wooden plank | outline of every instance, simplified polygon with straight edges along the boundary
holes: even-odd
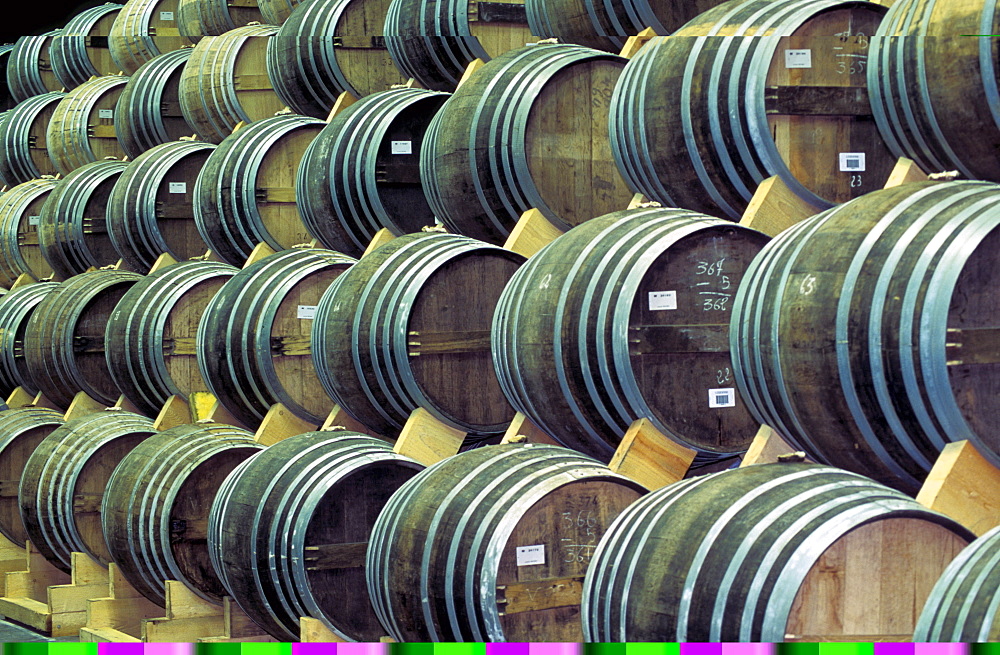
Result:
[[[327,123],[331,122],[335,116],[348,107],[358,101],[358,98],[349,92],[345,91],[339,95],[326,119]]]
[[[290,437],[317,430],[317,426],[299,417],[281,403],[275,403],[269,409],[255,435],[255,440],[262,445],[269,446]]]
[[[628,37],[625,44],[620,52],[620,56],[631,59],[648,41],[657,36],[655,32],[651,27],[647,27],[634,36]]]
[[[154,421],[154,428],[161,431],[174,427],[187,424],[191,422],[190,409],[187,403],[183,399],[176,395],[171,395],[166,402]]]
[[[214,604],[200,597],[179,581],[171,580],[166,580],[164,586],[166,605],[166,618],[171,619],[181,619],[215,617],[221,618],[223,613],[221,605]],[[202,634],[204,636],[221,635],[223,631]]]
[[[550,609],[560,607],[579,607],[583,591],[583,575],[565,578],[541,580],[497,586],[497,604],[501,607],[500,616],[525,612]]]
[[[117,139],[117,137],[114,125],[99,124],[95,125],[89,125],[87,129],[88,136],[95,138]]]
[[[235,89],[242,90],[273,90],[273,86],[268,76],[261,74],[242,74],[233,76],[233,85]]]
[[[927,173],[920,168],[911,158],[900,157],[897,161],[886,182],[884,188],[891,188],[909,183],[924,181],[928,179]]]
[[[928,508],[942,513],[961,523],[977,535],[981,535],[1000,524],[1000,471],[981,455],[971,442],[964,440],[949,444],[943,449],[916,497],[917,501]]]
[[[630,355],[708,352],[729,352],[729,324],[675,325],[637,325],[629,328]]]
[[[403,455],[429,466],[457,453],[467,433],[446,425],[421,406],[411,413],[398,438],[393,449],[396,454]]]
[[[381,228],[377,232],[368,246],[362,256],[368,255],[371,252],[395,238],[391,231],[386,228]]]
[[[769,114],[790,115],[816,115],[871,116],[871,105],[866,87],[824,86],[766,86],[765,91],[765,112]]]
[[[564,233],[554,225],[536,208],[532,208],[523,213],[505,242],[503,247],[526,257],[530,257]]]
[[[1000,362],[1000,328],[987,328],[962,329],[954,328],[947,328],[946,355],[946,365],[951,366],[977,364],[992,364]]]
[[[819,213],[819,209],[804,201],[791,191],[777,175],[763,181],[758,187],[748,206],[739,224],[773,236],[804,219]]]
[[[518,443],[522,442],[539,443],[554,445],[561,445],[558,441],[547,434],[526,416],[522,412],[517,412],[504,434],[501,443]]]
[[[9,620],[26,625],[46,634],[51,633],[51,616],[47,603],[21,597],[2,597],[0,601],[0,613]]]
[[[481,352],[490,352],[491,338],[491,330],[485,330],[465,331],[443,332],[432,333],[415,331],[409,331],[407,343],[409,356],[416,356],[434,354]]]
[[[79,636],[80,642],[85,643],[140,643],[142,639],[126,633],[112,628],[93,628],[84,626],[80,631]]]
[[[242,268],[246,268],[259,261],[269,256],[276,254],[275,250],[265,243],[261,242],[253,249],[250,255]]]
[[[323,570],[353,568],[361,568],[365,567],[365,561],[368,544],[367,542],[329,544],[305,547],[305,562],[308,570]]]
[[[305,643],[336,643],[345,641],[330,630],[318,619],[310,617],[302,617],[300,620],[300,642]]]
[[[626,432],[609,465],[610,470],[628,477],[653,490],[681,480],[686,473],[697,453],[693,450],[675,442],[661,432],[645,417],[634,422]]]
[[[482,59],[477,58],[468,64],[455,89],[459,88],[479,70],[485,63]]]
[[[266,188],[257,188],[255,191],[255,198],[258,203],[296,203],[297,200],[295,188],[275,187],[268,187]]]
[[[743,457],[740,467],[750,466],[758,464],[775,463],[779,461],[779,457],[798,452],[796,448],[790,445],[774,430],[768,426],[762,425],[759,429],[747,452]],[[810,461],[806,458],[802,461]]]

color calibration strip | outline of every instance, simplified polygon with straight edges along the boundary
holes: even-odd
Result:
[[[634,644],[565,644],[539,643],[487,644],[405,644],[273,643],[175,644],[116,643],[110,644],[70,643],[5,643],[1,655],[538,655],[1000,655],[1000,644],[825,643],[757,644],[638,643]]]

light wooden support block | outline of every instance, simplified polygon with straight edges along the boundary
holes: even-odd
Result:
[[[769,235],[773,236],[799,222],[820,212],[820,209],[803,200],[790,190],[777,175],[763,181],[758,187],[741,220],[740,225],[754,229]]]
[[[21,273],[15,280],[11,285],[10,290],[14,290],[37,282],[34,277],[27,273]]]
[[[329,629],[318,619],[310,617],[302,617],[300,620],[300,642],[305,643],[342,643],[346,641],[341,638]]]
[[[897,161],[884,186],[886,189],[900,186],[904,184],[922,181],[926,181],[928,177],[927,173],[920,168],[913,160],[901,156]]]
[[[517,412],[507,429],[501,441],[501,444],[526,442],[562,446],[559,442],[545,432],[526,416],[522,412]]]
[[[0,597],[6,596],[6,579],[5,574],[10,572],[27,570],[27,554],[26,549],[12,542],[2,535],[0,535]]]
[[[327,117],[326,122],[329,123],[333,120],[335,116],[348,107],[358,101],[358,98],[349,92],[345,91],[339,95]]]
[[[693,450],[677,443],[662,433],[645,417],[632,423],[622,439],[609,465],[611,470],[634,480],[652,490],[674,483],[682,479],[687,472],[697,453]]]
[[[245,429],[250,429],[228,411],[210,392],[194,392],[189,395],[187,403],[189,407],[190,423],[205,422],[213,422],[222,423]]]
[[[554,225],[535,207],[523,213],[504,244],[504,248],[522,255],[526,257],[530,257],[564,233]]]
[[[167,253],[162,253],[153,264],[148,273],[151,275],[163,269],[178,263],[176,259]]]
[[[391,231],[386,228],[382,228],[377,231],[362,256],[363,257],[369,254],[378,248],[395,238]]]
[[[774,430],[766,425],[762,425],[759,429],[747,452],[743,457],[740,467],[778,462],[780,457],[799,452],[796,448],[790,445]],[[812,461],[806,457],[801,461]]]
[[[1000,524],[1000,471],[982,456],[971,442],[964,440],[948,444],[940,454],[916,498],[918,502],[930,509],[940,512],[954,519],[976,534],[981,535]]]
[[[46,634],[52,633],[52,614],[48,599],[48,588],[52,586],[71,584],[70,575],[58,569],[42,557],[28,542],[26,549],[26,570],[7,572],[5,576],[5,596],[0,597],[0,615],[33,628]]]
[[[340,428],[350,431],[361,433],[379,439],[386,441],[393,442],[394,440],[379,434],[354,418],[336,403],[324,423],[320,426],[320,430],[325,431]]]
[[[255,435],[255,440],[262,445],[269,446],[287,438],[316,430],[317,426],[297,416],[289,409],[281,403],[276,403],[269,409]]]
[[[619,55],[626,58],[632,58],[648,41],[657,36],[655,32],[650,26],[641,31],[636,35],[628,37],[624,46]]]
[[[112,563],[108,567],[103,596],[89,600],[87,604],[87,623],[80,631],[80,641],[85,642],[140,642],[142,620],[163,615],[164,609],[145,598],[125,580],[116,564]]]
[[[84,392],[80,390],[74,397],[66,411],[64,416],[64,420],[68,421],[73,419],[103,411],[108,407],[101,402],[94,399]]]
[[[243,267],[244,269],[261,260],[269,256],[276,254],[275,250],[265,243],[261,242],[255,246]]]
[[[9,408],[20,408],[33,406],[36,395],[33,395],[24,390],[23,387],[17,386],[5,401]]]
[[[186,586],[178,581],[168,580],[165,584],[166,616],[146,619],[142,623],[142,642],[220,642],[243,641],[272,641],[239,607],[226,598],[221,605],[212,604],[198,596]]]
[[[65,411],[64,408],[60,407],[50,400],[40,391],[35,397],[31,405],[35,407],[52,409],[58,411]]]
[[[144,415],[144,412],[141,410],[123,395],[121,394],[112,409],[131,412],[137,414]]]
[[[76,636],[87,623],[87,600],[103,596],[107,591],[107,570],[85,553],[73,552],[71,556],[71,584],[49,586],[48,591],[48,606],[51,616],[51,636],[55,637]]]
[[[651,201],[644,194],[640,193],[635,193],[632,198],[627,207],[627,209],[635,209],[651,203]]]
[[[462,87],[461,86],[469,79],[481,68],[486,64],[481,58],[477,58],[468,64],[455,89]]]
[[[411,413],[398,438],[393,449],[396,454],[403,455],[429,466],[458,453],[467,433],[444,424],[424,408],[417,408]]]
[[[161,431],[182,425],[188,424],[193,422],[190,415],[191,410],[186,401],[177,395],[171,395],[166,402],[154,421],[154,428]]]

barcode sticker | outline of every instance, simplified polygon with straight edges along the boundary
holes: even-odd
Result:
[[[525,566],[545,564],[545,546],[544,545],[537,545],[518,547],[516,549],[516,566]]]
[[[670,291],[665,291],[649,292],[649,308],[651,311],[660,310],[677,310],[677,297],[675,289]]]
[[[839,153],[839,170],[843,172],[865,172],[865,153]]]
[[[165,21],[174,21],[174,12],[166,11],[161,11],[159,15],[160,16],[160,20]]]
[[[98,114],[99,119],[114,119],[114,113],[112,109],[99,109]]]
[[[720,389],[709,389],[709,408],[735,407],[736,403],[735,388],[722,388]]]
[[[398,155],[408,155],[412,154],[412,141],[391,141],[391,154]]]
[[[811,49],[785,49],[785,66],[790,69],[795,68],[811,68]]]
[[[29,216],[28,218],[28,222],[29,226],[38,226],[40,223],[40,216]]]
[[[168,192],[171,194],[187,194],[186,182],[169,182],[168,187]]]
[[[317,310],[317,306],[307,306],[299,305],[297,309],[297,319],[303,319],[310,320],[315,319],[316,312]]]

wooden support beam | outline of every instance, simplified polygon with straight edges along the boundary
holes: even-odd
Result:
[[[683,479],[696,455],[696,451],[679,444],[661,432],[646,417],[633,422],[623,437],[609,465],[612,471],[626,476],[653,490],[663,487]]]
[[[191,414],[191,410],[186,401],[177,395],[171,395],[166,402],[154,421],[154,428],[161,431],[181,425],[192,423]]]
[[[163,269],[178,263],[176,259],[167,253],[162,253],[156,260],[150,269],[149,274],[151,275]]]
[[[657,36],[655,32],[651,27],[647,27],[635,35],[628,38],[620,53],[620,56],[631,59],[648,41]]]
[[[554,225],[536,208],[532,208],[523,213],[505,243],[503,247],[526,257],[530,257],[563,234],[563,231]]]
[[[300,620],[300,642],[305,643],[333,643],[344,642],[347,640],[342,639],[328,628],[318,619],[310,617],[302,617]]]
[[[801,199],[776,175],[763,181],[758,187],[739,224],[773,236],[801,221],[818,213],[820,209]]]
[[[546,433],[521,412],[517,412],[507,429],[501,441],[501,444],[510,443],[519,443],[524,442],[546,444],[561,446],[559,442]]]
[[[462,87],[461,86],[465,83],[481,68],[486,64],[481,58],[477,58],[468,64],[455,89]]]
[[[388,242],[395,238],[391,231],[386,228],[382,228],[376,232],[376,233],[372,240],[364,252],[362,257],[367,255]]]
[[[941,452],[916,498],[918,502],[930,509],[940,512],[954,519],[976,534],[981,535],[1000,524],[1000,470],[982,456],[971,442],[964,440],[948,444]]]
[[[774,430],[766,425],[761,425],[747,452],[743,457],[740,467],[744,467],[758,464],[777,463],[779,458],[800,452],[794,447],[790,445]],[[807,458],[804,453],[800,453],[803,457],[802,461],[812,461]]]
[[[320,427],[320,430],[326,431],[340,429],[361,433],[385,441],[394,442],[394,440],[379,434],[354,418],[337,404],[332,409],[328,417]]]
[[[108,407],[101,402],[94,399],[84,392],[80,391],[74,397],[64,416],[64,420],[68,421],[73,419],[103,411]]]
[[[411,413],[396,442],[393,451],[397,454],[409,457],[428,466],[458,453],[467,433],[446,425],[424,408],[417,408]]]
[[[6,399],[6,404],[11,408],[20,408],[33,406],[36,395],[29,394],[23,387],[18,386],[13,391]]]
[[[255,440],[262,445],[269,446],[287,438],[316,430],[317,426],[296,415],[289,409],[281,403],[276,403],[269,409],[255,435]]]
[[[911,158],[899,157],[884,186],[886,189],[895,187],[910,183],[928,180],[928,176]]]
[[[261,260],[269,256],[276,254],[275,250],[265,243],[261,242],[255,246],[243,267],[244,269]]]
[[[335,116],[348,107],[358,101],[358,98],[349,92],[344,90],[338,97],[330,111],[326,120],[327,123],[331,122]]]

